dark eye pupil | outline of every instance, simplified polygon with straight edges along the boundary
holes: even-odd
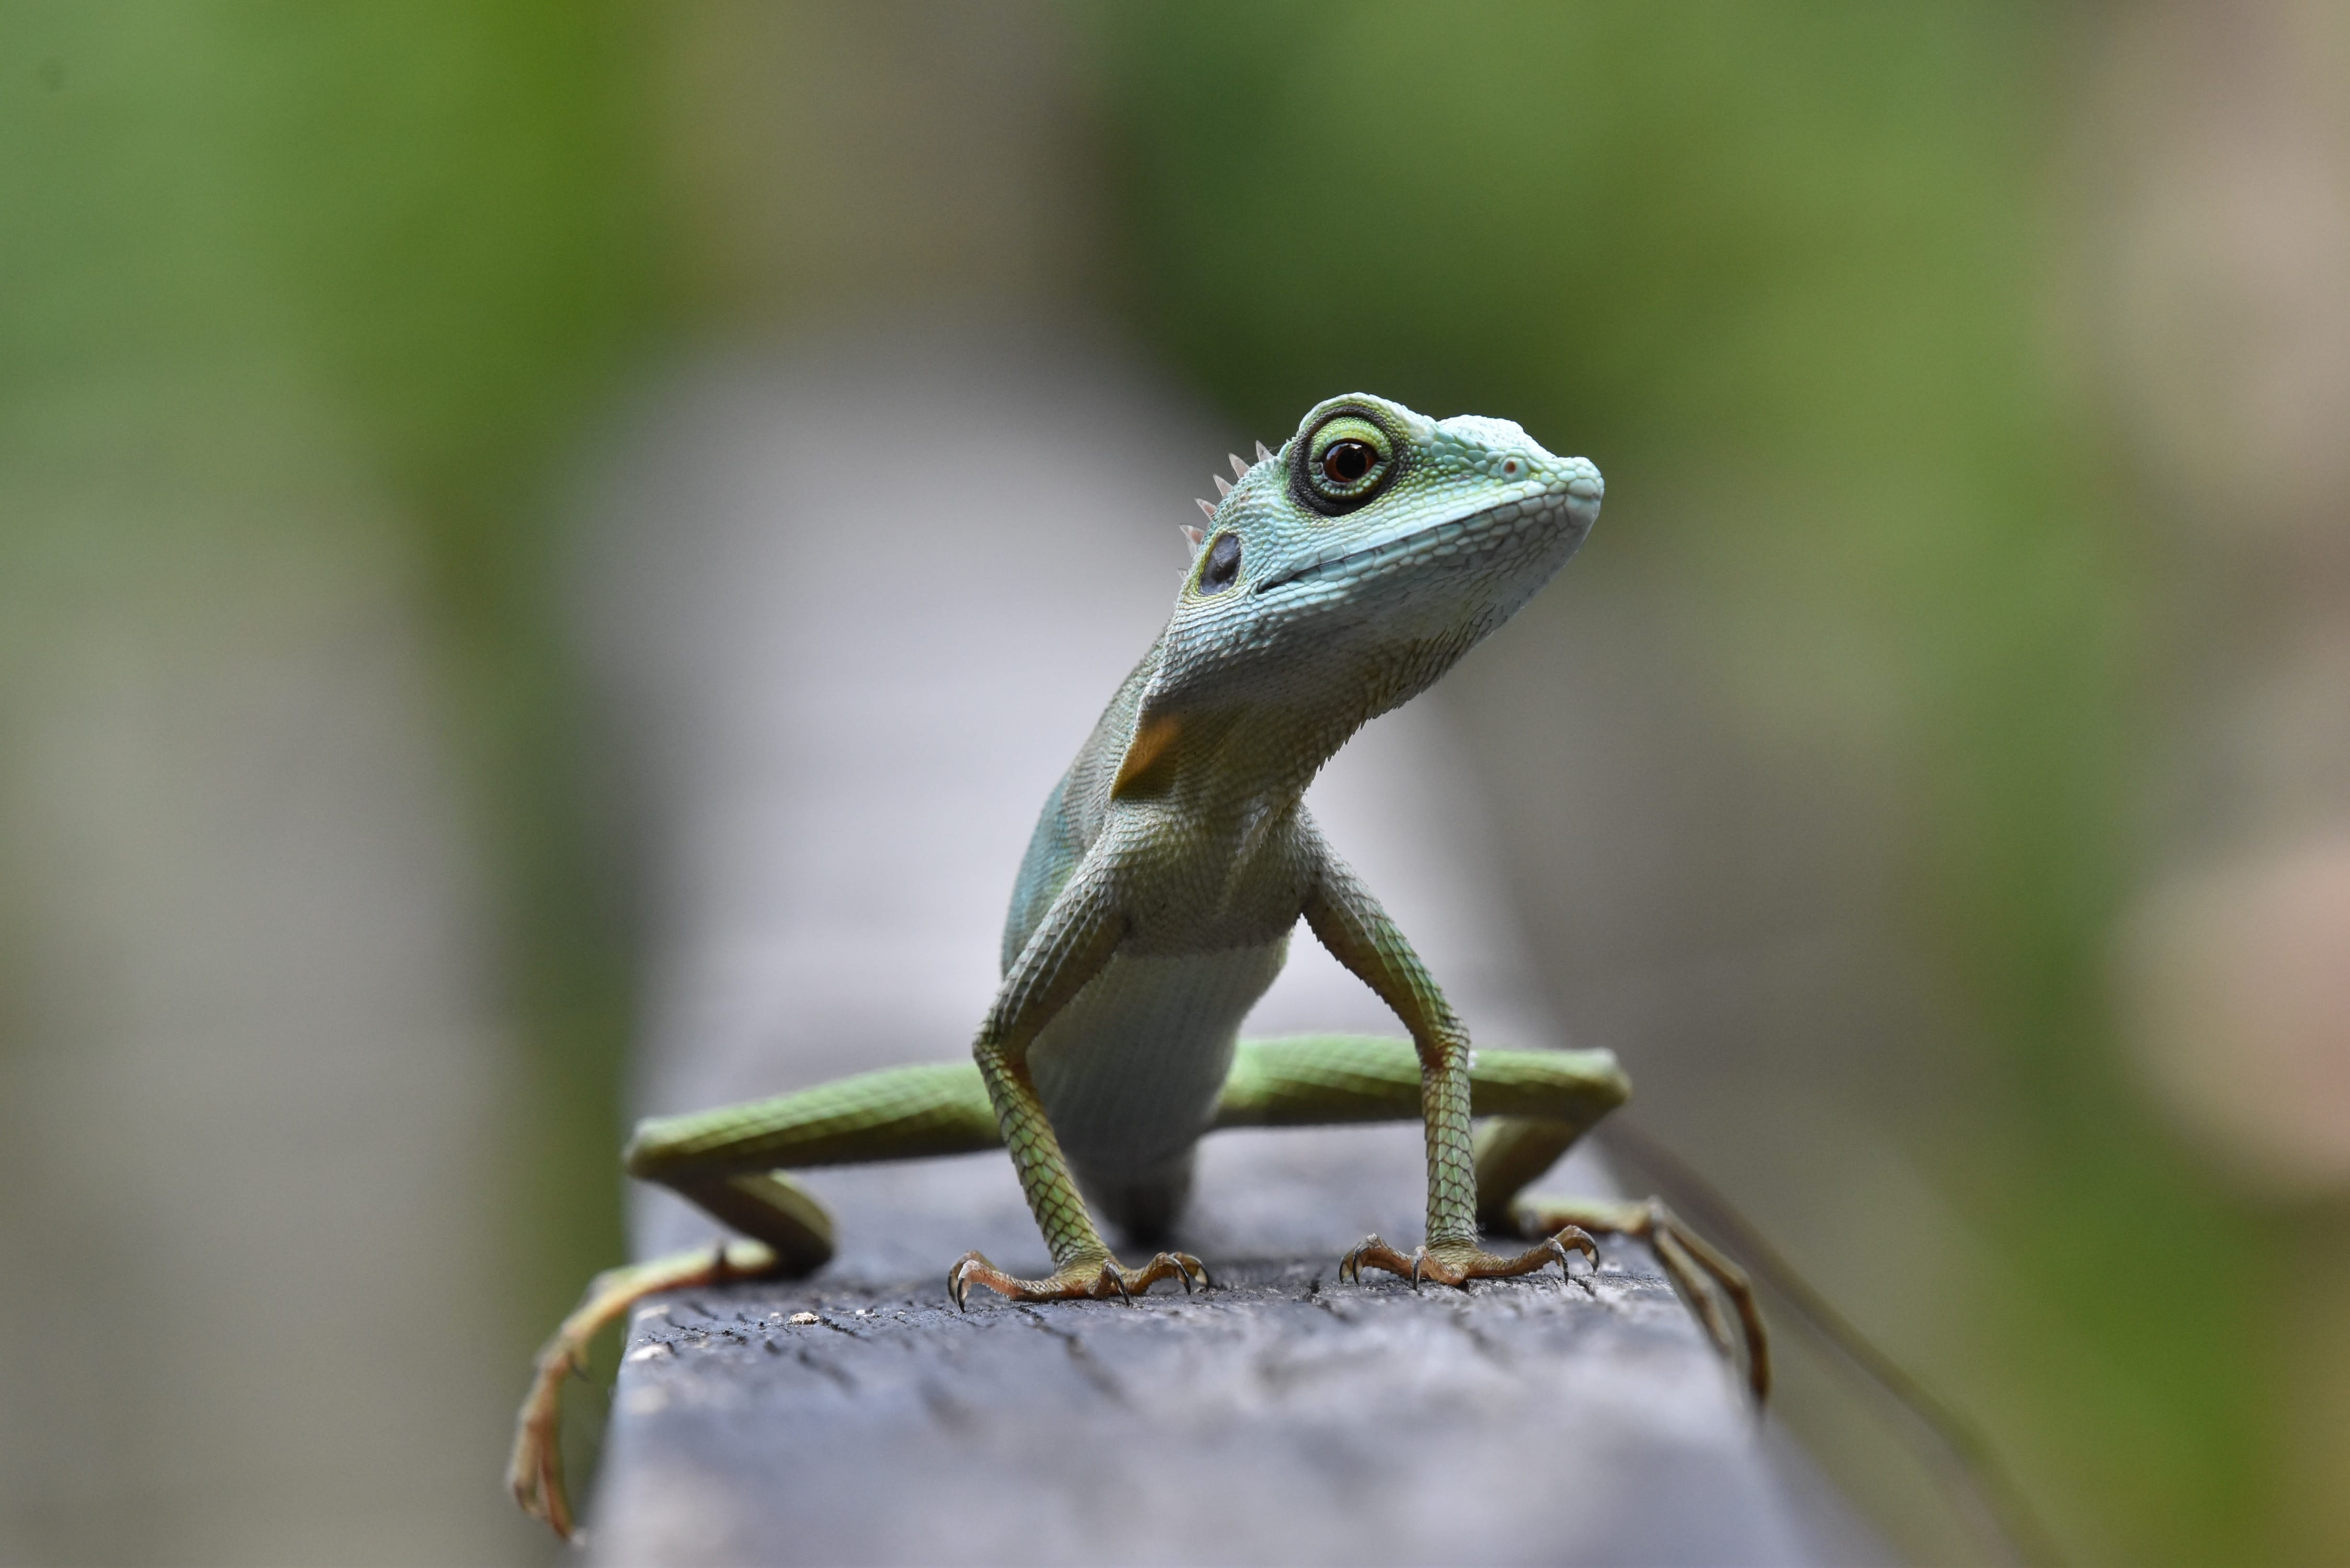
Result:
[[[1336,442],[1325,452],[1322,462],[1325,473],[1335,483],[1350,486],[1367,475],[1377,462],[1377,452],[1365,441],[1347,440]]]
[[[1211,546],[1200,580],[1200,589],[1204,594],[1216,594],[1231,587],[1237,577],[1241,566],[1242,546],[1239,535],[1229,532],[1219,535]]]

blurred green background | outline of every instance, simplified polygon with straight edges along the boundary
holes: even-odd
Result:
[[[494,1485],[527,1349],[619,1243],[615,1169],[632,956],[625,831],[604,795],[563,593],[576,472],[664,366],[890,319],[1010,318],[1104,334],[1268,441],[1340,388],[1508,417],[1607,472],[1607,519],[1575,568],[1446,686],[1513,850],[1511,888],[1577,1038],[1625,1054],[1647,1123],[1732,1194],[1831,1298],[1981,1425],[2066,1557],[2085,1563],[2320,1562],[2350,1548],[2350,22],[2303,0],[2140,5],[1932,5],[1659,13],[1596,6],[500,5],[349,8],[10,5],[0,16],[0,1508],[6,1561],[452,1561],[544,1555]],[[1903,1550],[1934,1558],[1960,1541],[1870,1404],[1799,1363],[1783,1412]]]

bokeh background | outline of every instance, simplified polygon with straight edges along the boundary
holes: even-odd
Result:
[[[585,473],[691,368],[931,327],[1083,336],[1243,434],[1274,440],[1340,388],[1510,417],[1607,472],[1607,517],[1571,574],[1439,689],[1512,847],[1508,887],[1574,1035],[1627,1058],[1646,1124],[1731,1193],[1826,1295],[1982,1428],[2064,1555],[2085,1563],[2350,1559],[2350,13],[2320,0],[1732,7],[507,4],[458,6],[10,5],[0,12],[0,1559],[18,1563],[491,1561],[545,1557],[495,1484],[524,1356],[589,1271],[619,1256],[618,1143],[641,872],[579,651],[572,589]],[[1949,1551],[1945,1510],[1871,1402],[1798,1359],[1782,1414],[1905,1551]]]

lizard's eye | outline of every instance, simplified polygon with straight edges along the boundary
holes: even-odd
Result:
[[[1377,451],[1367,442],[1347,440],[1333,443],[1325,452],[1321,460],[1324,475],[1335,485],[1344,487],[1355,484],[1367,475],[1378,461]]]
[[[1304,460],[1301,465],[1305,499],[1326,515],[1336,515],[1363,504],[1382,490],[1397,471],[1392,441],[1384,428],[1359,414],[1340,411],[1323,422],[1303,443]]]
[[[1228,531],[1218,535],[1206,552],[1206,557],[1198,580],[1198,591],[1205,597],[1219,594],[1230,588],[1238,578],[1242,559],[1242,544],[1238,535]]]

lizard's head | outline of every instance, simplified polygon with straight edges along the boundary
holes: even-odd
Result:
[[[1160,708],[1216,707],[1234,700],[1295,712],[1303,719],[1359,722],[1423,691],[1478,639],[1502,623],[1565,564],[1589,530],[1601,506],[1602,476],[1586,459],[1554,456],[1510,421],[1467,415],[1436,421],[1384,399],[1355,393],[1318,404],[1278,453],[1265,453],[1232,485],[1195,538],[1196,551],[1163,640],[1164,656],[1145,703]]]

